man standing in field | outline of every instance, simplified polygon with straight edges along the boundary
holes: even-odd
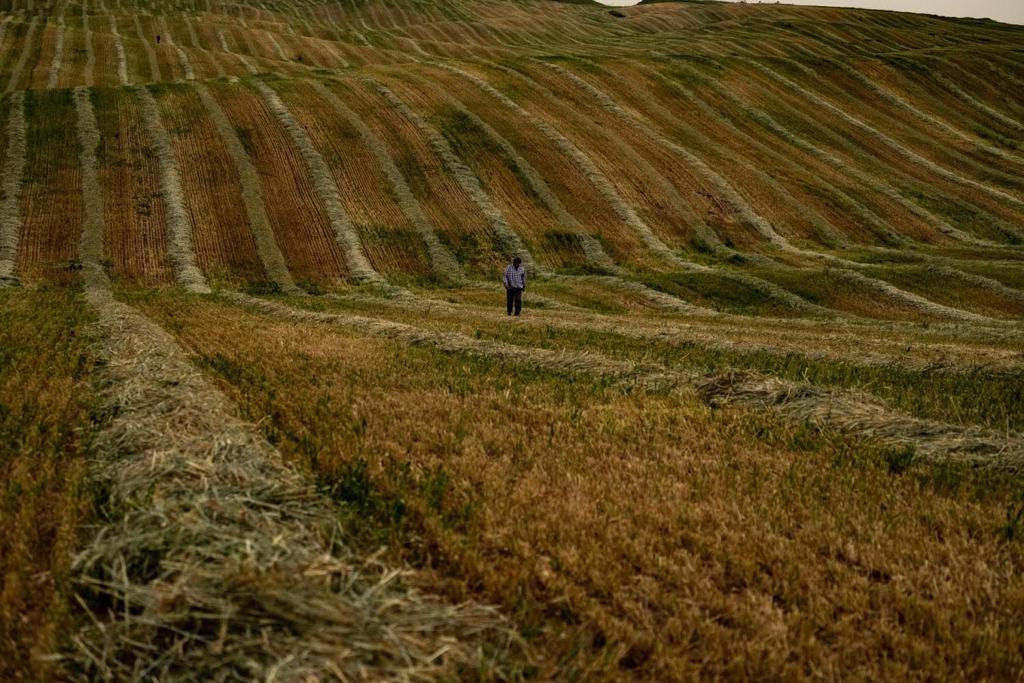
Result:
[[[519,316],[522,308],[522,295],[526,286],[526,271],[521,258],[517,256],[513,260],[511,264],[506,267],[503,277],[503,282],[506,292],[507,314],[512,315]]]

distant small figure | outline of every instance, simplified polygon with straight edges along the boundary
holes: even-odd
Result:
[[[520,257],[515,257],[510,265],[506,267],[503,277],[503,283],[506,290],[507,315],[512,315],[519,316],[522,308],[522,296],[526,286],[527,277],[525,268]]]
[[[156,41],[159,45],[161,41],[161,35],[159,34],[158,33],[156,37]]]

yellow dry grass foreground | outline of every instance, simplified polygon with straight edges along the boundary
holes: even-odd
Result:
[[[950,465],[922,463],[864,441],[778,421],[769,414],[708,408],[692,394],[630,391],[606,382],[367,338],[332,326],[282,321],[196,297],[139,293],[131,300],[173,334],[286,458],[306,469],[344,514],[350,534],[367,550],[385,546],[387,555],[418,567],[417,582],[452,598],[496,603],[512,618],[529,645],[531,678],[674,680],[694,677],[799,678],[1013,678],[1021,672],[1024,547],[1020,539],[1021,486],[1014,476]]]
[[[0,500],[0,635],[0,678],[7,680],[44,680],[52,674],[52,664],[40,658],[65,645],[73,621],[70,614],[73,606],[70,565],[73,552],[79,544],[81,525],[91,520],[93,500],[85,480],[91,413],[89,374],[95,357],[87,331],[91,319],[70,291],[31,293],[0,289],[0,471],[2,496]]]

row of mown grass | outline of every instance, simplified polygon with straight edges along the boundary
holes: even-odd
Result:
[[[90,318],[71,290],[30,292],[16,289],[0,289],[0,504],[0,662],[0,680],[47,681],[55,675],[54,664],[42,657],[66,646],[68,633],[73,620],[69,565],[78,541],[81,525],[90,519],[93,507],[85,472],[93,405],[89,375],[96,360],[87,330]]]
[[[536,652],[537,678],[675,680],[697,676],[766,678],[828,676],[899,678],[1010,678],[1024,666],[1020,620],[1024,549],[1019,540],[1020,484],[999,475],[914,463],[905,455],[740,411],[708,409],[691,395],[629,392],[596,378],[566,376],[363,337],[333,326],[280,321],[214,301],[172,293],[126,293],[127,297],[168,328],[287,457],[307,468],[346,513],[353,542],[370,549],[386,543],[390,554],[418,566],[418,581],[451,597],[497,602],[514,618]]]
[[[433,311],[427,317],[420,311],[383,308],[370,301],[332,298],[302,298],[289,300],[292,305],[323,310],[345,311],[390,319],[442,331],[455,331],[479,338],[550,349],[599,352],[605,355],[680,369],[713,372],[736,368],[760,371],[792,380],[816,384],[864,390],[913,415],[953,423],[1019,431],[1024,430],[1024,372],[993,372],[985,368],[942,369],[905,367],[896,362],[889,364],[867,364],[852,356],[847,360],[820,359],[796,351],[781,353],[771,350],[773,343],[771,330],[766,330],[763,342],[768,349],[758,351],[717,348],[695,341],[691,342],[651,340],[644,341],[611,332],[560,328],[556,325],[530,323],[510,325],[505,321],[463,310],[456,313]],[[823,349],[816,346],[806,350],[812,353]],[[837,356],[847,351],[839,349]]]

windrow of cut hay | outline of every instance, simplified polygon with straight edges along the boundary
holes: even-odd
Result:
[[[212,120],[234,164],[241,188],[241,195],[249,225],[255,241],[260,260],[268,276],[286,293],[295,294],[301,293],[301,289],[297,287],[287,265],[267,216],[258,174],[248,154],[224,112],[205,85],[196,82],[193,86],[199,96],[207,113]]]
[[[516,324],[521,327],[589,334],[593,333],[620,336],[629,340],[684,349],[692,348],[714,353],[769,357],[777,360],[802,359],[812,362],[842,364],[847,367],[890,369],[937,374],[965,374],[1013,375],[1024,371],[1024,361],[1015,350],[978,345],[925,341],[915,336],[908,337],[892,334],[879,338],[869,331],[859,334],[827,329],[802,331],[785,327],[789,319],[743,318],[715,312],[695,314],[700,318],[684,321],[651,321],[564,310],[556,314],[538,310]],[[426,315],[435,321],[439,317],[460,323],[499,322],[505,319],[504,313],[493,308],[452,302],[433,297],[391,298],[355,293],[331,295],[334,300],[359,304],[362,308],[387,309]],[[612,290],[625,281],[606,282],[596,276],[572,279],[574,283],[597,280]]]
[[[465,280],[465,276],[460,265],[451,252],[439,238],[434,226],[413,194],[405,178],[394,162],[385,144],[356,113],[351,110],[337,95],[320,82],[314,81],[313,87],[349,125],[353,127],[370,150],[389,182],[391,192],[402,211],[424,241],[434,272],[442,278],[457,283]]]
[[[196,370],[170,336],[133,309],[114,300],[97,257],[102,253],[103,215],[99,202],[88,198],[82,251],[87,278],[86,299],[98,314],[104,360],[101,391],[108,418],[94,440],[100,456],[93,475],[107,493],[105,510],[108,522],[91,530],[91,537],[74,562],[81,604],[92,616],[75,637],[66,661],[75,675],[91,679],[210,677],[300,680],[330,674],[341,680],[414,680],[448,678],[471,669],[483,678],[500,677],[500,660],[515,644],[511,629],[494,609],[468,604],[453,606],[408,587],[400,571],[371,558],[357,556],[345,548],[335,512],[318,496],[303,475],[283,462],[280,454],[249,425],[238,419],[231,403]],[[76,90],[85,192],[101,193],[95,169],[99,133],[86,89]]]
[[[385,281],[370,263],[365,254],[357,231],[345,210],[328,166],[313,144],[308,135],[274,90],[264,82],[257,82],[256,86],[265,101],[302,155],[318,196],[325,208],[338,245],[344,254],[351,276],[358,281],[380,283]]]
[[[210,291],[204,275],[196,263],[191,224],[185,205],[180,172],[168,134],[162,122],[158,106],[152,95],[146,87],[140,85],[135,91],[143,106],[144,121],[159,164],[160,188],[165,207],[169,254],[177,282],[190,291],[202,293]]]
[[[890,446],[912,449],[916,456],[940,461],[948,458],[1001,469],[1018,470],[1024,466],[1024,436],[915,418],[860,392],[823,388],[748,372],[729,372],[704,375],[667,369],[655,364],[641,364],[610,358],[597,353],[558,351],[478,339],[458,333],[436,332],[401,323],[344,313],[327,313],[295,308],[237,293],[224,293],[225,297],[234,302],[279,317],[341,325],[364,333],[396,340],[413,345],[424,345],[451,353],[472,354],[557,372],[603,376],[626,387],[644,390],[694,390],[708,405],[731,405],[776,411],[785,419],[873,439]]]
[[[93,36],[90,25],[90,16],[88,8],[88,0],[83,0],[81,9],[82,13],[81,17],[85,55],[85,60],[83,68],[83,82],[86,87],[91,87],[94,83],[94,72],[96,60],[93,42]]]
[[[24,108],[24,92],[15,92],[10,99],[10,111],[7,129],[7,147],[0,184],[3,194],[0,200],[0,285],[12,283],[16,278],[16,268],[21,230],[20,203],[26,155],[26,126]]]
[[[121,85],[129,85],[129,80],[127,66],[127,60],[124,47],[114,15],[108,13],[108,17],[110,33],[114,41],[117,59],[117,72]]]
[[[453,677],[456,670],[488,670],[491,665],[480,649],[486,644],[499,652],[507,646],[510,636],[495,610],[469,605],[450,606],[407,587],[399,570],[351,553],[344,546],[335,513],[321,501],[303,475],[283,463],[279,453],[236,416],[227,399],[198,373],[167,334],[104,290],[91,288],[86,296],[99,315],[105,361],[103,393],[111,419],[96,437],[96,449],[103,455],[95,474],[109,492],[107,510],[111,523],[96,529],[75,563],[83,603],[94,615],[74,640],[72,663],[82,676],[109,678],[202,676],[294,680],[331,674],[342,680],[401,680]]]
[[[18,87],[27,62],[30,56],[33,52],[32,45],[39,22],[39,15],[34,15],[29,24],[27,32],[25,34],[23,44],[18,47],[19,52],[18,56],[5,89],[5,94],[13,91]]]
[[[428,141],[433,151],[441,160],[462,189],[472,200],[487,219],[499,246],[505,256],[519,255],[528,266],[540,272],[545,270],[534,258],[519,236],[509,224],[506,218],[490,199],[473,172],[454,151],[445,137],[394,92],[380,81],[370,80],[369,83],[399,112],[419,129]]]
[[[191,63],[186,52],[174,39],[167,21],[165,17],[160,17],[159,22],[163,36],[167,42],[176,52],[185,80],[195,80],[195,74]]]
[[[76,127],[79,144],[82,193],[84,206],[83,225],[79,246],[79,258],[82,265],[85,283],[89,287],[105,286],[107,280],[107,276],[101,265],[105,250],[103,195],[97,171],[97,153],[101,138],[90,96],[89,87],[79,87],[74,90],[74,97],[76,113]]]
[[[49,69],[46,87],[48,89],[53,89],[56,87],[60,70],[63,53],[65,28],[65,22],[63,13],[58,17],[54,50],[52,60]]]

